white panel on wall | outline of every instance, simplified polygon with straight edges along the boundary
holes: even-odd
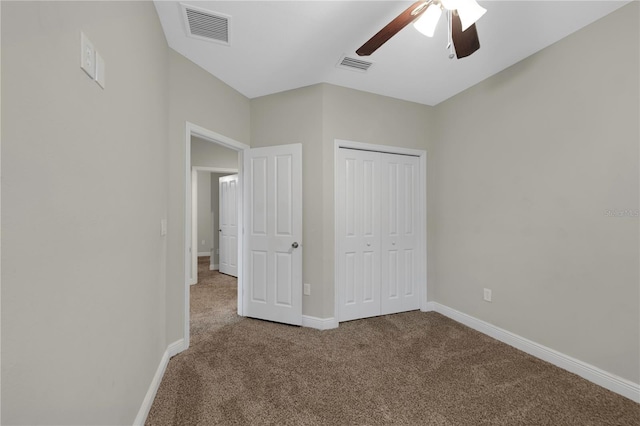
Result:
[[[276,234],[282,236],[290,236],[292,232],[292,221],[291,185],[291,156],[277,156],[275,159],[276,204],[275,206],[276,210],[275,214],[276,218]]]
[[[416,203],[414,187],[415,178],[415,168],[413,164],[405,164],[404,167],[404,207],[404,224],[405,234],[413,235],[414,229],[415,203]]]
[[[388,289],[387,295],[389,299],[393,299],[397,298],[398,294],[398,250],[389,250],[387,258],[388,258],[388,274],[383,275],[383,280],[387,283]]]
[[[344,179],[344,183],[346,191],[344,198],[345,205],[344,212],[346,223],[345,235],[351,236],[355,236],[356,210],[355,204],[356,196],[356,163],[355,159],[346,159],[344,164],[345,168],[344,172],[345,174]]]
[[[387,182],[389,187],[387,198],[387,204],[382,204],[388,206],[389,218],[388,216],[389,234],[392,235],[397,235],[399,230],[398,221],[398,192],[400,188],[398,184],[398,163],[389,163],[387,168],[388,172],[388,178]]]
[[[344,273],[344,277],[345,297],[344,303],[348,305],[355,304],[356,300],[356,281],[356,254],[352,252],[350,253],[345,253]]]
[[[236,209],[232,207],[237,205],[238,202],[237,197],[237,179],[236,179],[229,182],[229,204],[227,207],[227,215],[226,222],[231,226],[237,226],[237,219]]]
[[[291,255],[287,252],[278,252],[275,257],[275,281],[276,287],[275,304],[283,306],[291,306],[292,300],[292,288],[291,263]]]
[[[376,191],[374,175],[376,171],[375,168],[375,163],[372,161],[364,161],[363,164],[364,169],[363,172],[363,234],[367,236],[373,236],[374,232],[374,209],[375,195],[374,191]]]
[[[267,157],[251,158],[252,183],[251,188],[251,199],[254,206],[260,206],[259,213],[251,213],[251,233],[255,235],[266,235],[267,229]]]
[[[251,298],[252,302],[266,303],[267,299],[267,252],[255,250],[251,252],[251,269],[258,273],[253,274],[252,277],[250,286],[251,290]]]
[[[379,266],[374,260],[376,254],[370,251],[365,251],[363,255],[363,297],[362,295],[363,302],[374,302],[376,296],[374,293],[376,270]]]
[[[405,296],[413,296],[415,292],[415,276],[414,253],[415,253],[414,249],[408,249],[404,251],[404,259],[405,263],[404,267],[405,275],[404,279],[405,283]]]

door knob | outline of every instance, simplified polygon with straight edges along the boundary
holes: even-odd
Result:
[[[292,245],[292,246],[294,249],[298,248],[299,244],[297,242],[293,242]]]

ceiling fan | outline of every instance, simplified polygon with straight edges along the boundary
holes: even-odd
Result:
[[[425,35],[432,37],[438,22],[443,12],[446,12],[448,24],[448,40],[449,58],[457,57],[459,59],[469,56],[480,48],[475,22],[487,11],[474,0],[428,0],[426,1],[417,1],[378,32],[355,52],[360,56],[369,56],[407,25],[413,22],[416,29]]]

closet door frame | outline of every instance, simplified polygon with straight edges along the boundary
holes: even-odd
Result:
[[[340,283],[338,271],[339,239],[337,223],[339,214],[337,196],[339,183],[338,178],[338,150],[344,148],[392,154],[415,156],[419,158],[418,164],[419,168],[418,189],[418,212],[419,216],[417,220],[418,225],[419,245],[416,260],[420,266],[417,271],[417,278],[420,302],[420,310],[428,312],[427,293],[427,180],[427,152],[423,150],[365,143],[345,140],[335,139],[334,144],[334,314],[336,323],[341,322],[340,313],[339,287]]]

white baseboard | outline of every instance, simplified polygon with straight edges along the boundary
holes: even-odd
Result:
[[[172,357],[186,349],[184,346],[184,339],[181,339],[168,346],[163,355],[140,408],[133,424],[135,426],[143,426],[149,413],[159,387],[169,361],[171,357]]]
[[[338,327],[338,322],[333,318],[319,318],[311,316],[303,315],[302,318],[302,326],[316,329],[321,330],[326,330],[333,329]]]
[[[180,340],[174,342],[167,347],[167,351],[169,358],[169,359],[178,354],[189,348],[185,347],[185,343],[184,339],[178,339]]]
[[[429,301],[422,305],[421,306],[420,310],[423,312],[430,312],[434,311],[434,304],[438,302]]]
[[[425,311],[435,311],[469,327],[529,354],[559,367],[636,402],[640,403],[640,384],[635,383],[611,373],[535,342],[476,318],[435,302],[428,302]]]
[[[210,251],[206,251],[208,252],[198,252],[198,257],[209,257],[211,255]]]
[[[215,265],[210,265],[209,268],[209,270],[219,270],[219,265],[217,264],[213,264]]]

